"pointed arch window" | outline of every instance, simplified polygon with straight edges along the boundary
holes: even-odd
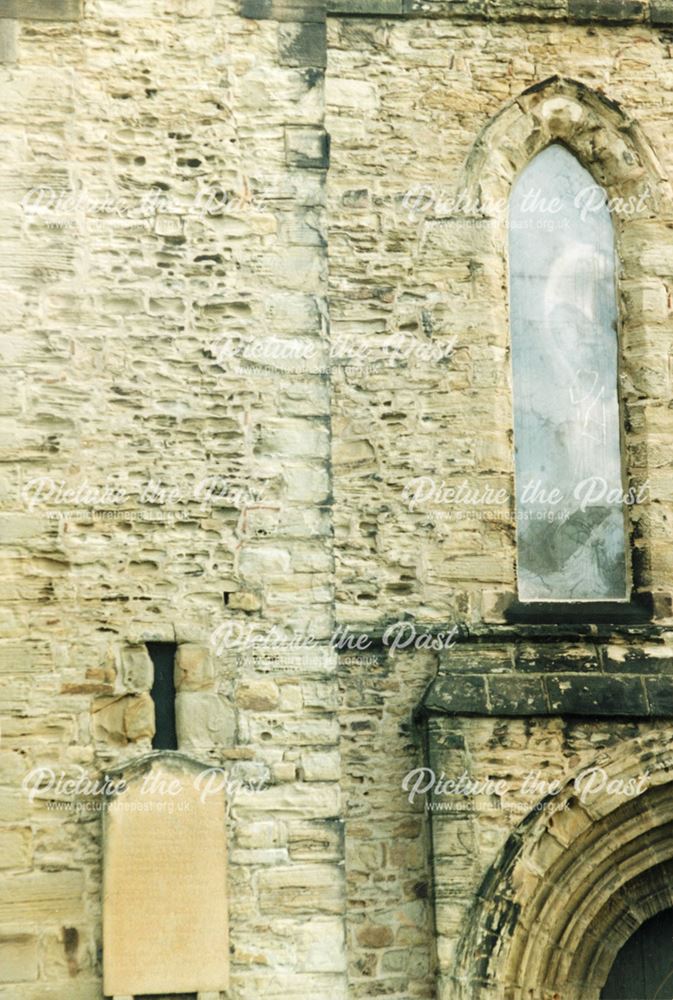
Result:
[[[630,595],[621,440],[622,436],[618,384],[618,326],[615,239],[612,220],[603,190],[565,147],[556,143],[543,150],[525,168],[512,188],[509,210],[510,323],[512,347],[518,582],[520,601],[627,601]]]

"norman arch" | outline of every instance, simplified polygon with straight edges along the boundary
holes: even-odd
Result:
[[[556,811],[545,808],[532,811],[512,834],[482,882],[457,950],[451,996],[472,1000],[597,1000],[619,950],[645,920],[673,905],[673,738],[656,733],[624,745],[613,763],[604,763],[599,755],[592,766],[603,768],[608,779],[603,788],[583,796],[577,773],[565,785],[554,804]],[[617,794],[615,788],[635,789],[648,771],[650,776],[639,794]]]

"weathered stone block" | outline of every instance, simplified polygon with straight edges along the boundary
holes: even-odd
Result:
[[[176,725],[179,749],[209,749],[213,747],[232,747],[235,741],[236,719],[233,707],[227,703],[225,699],[216,694],[190,691],[180,691],[176,697]]]
[[[442,668],[454,673],[465,671],[480,673],[511,673],[513,668],[514,652],[511,644],[494,647],[476,643],[467,643],[439,652],[439,661]]]
[[[136,623],[130,622],[125,632],[125,636],[130,645],[134,645],[143,644],[149,642],[160,642],[171,643],[175,641],[176,637],[176,630],[172,624],[168,623]]]
[[[615,715],[633,716],[638,715],[647,716],[649,712],[644,689],[640,677],[619,676],[583,676],[561,675],[557,678],[544,678],[548,694],[551,712],[561,714],[606,716]]]
[[[2,522],[2,534],[6,542],[26,542],[35,541],[46,532],[48,524],[43,517],[36,514],[15,514],[3,513]]]
[[[302,703],[305,707],[329,712],[338,710],[339,704],[338,691],[330,680],[323,681],[310,680],[302,682],[298,692],[294,685],[287,684],[282,687],[282,704],[285,710],[299,709]]]
[[[332,783],[316,784],[298,783],[292,784],[280,784],[259,790],[243,788],[238,792],[236,805],[237,817],[244,819],[258,819],[265,815],[270,815],[275,819],[295,819],[300,817],[305,820],[323,818],[330,818],[339,814],[339,788]]]
[[[16,62],[17,54],[18,22],[14,20],[0,20],[0,63],[5,64],[10,64]]]
[[[566,16],[568,0],[487,0],[487,11],[489,15],[503,19],[511,19],[527,18],[546,19],[554,16],[559,17]],[[475,13],[479,3],[473,0],[471,13]]]
[[[182,235],[184,226],[184,222],[181,216],[168,214],[159,214],[156,218],[154,226],[155,233],[160,236],[173,237],[178,237]]]
[[[270,717],[252,716],[248,722],[247,733],[254,742],[258,741],[277,746],[314,746],[334,746],[338,741],[339,729],[337,720],[332,717],[315,719],[303,717],[286,719],[282,716]]]
[[[343,887],[340,870],[335,865],[289,865],[259,872],[260,908],[262,912],[280,914],[307,913],[316,913],[340,914],[343,906]]]
[[[327,169],[329,165],[329,137],[324,129],[309,127],[286,127],[285,134],[286,162],[288,166],[310,169]]]
[[[645,679],[646,692],[651,714],[656,716],[673,717],[673,677],[649,677]]]
[[[122,681],[126,690],[133,692],[149,691],[153,685],[154,667],[146,645],[130,645],[123,648],[121,653],[122,667]]]
[[[319,22],[304,22],[297,24],[281,25],[279,29],[279,45],[281,62],[289,66],[325,67],[326,63],[326,24]]]
[[[597,651],[592,645],[547,642],[536,644],[521,644],[516,647],[515,654],[515,663],[517,670],[539,673],[555,673],[566,672],[573,673],[600,670],[601,664]]]
[[[604,20],[622,22],[637,21],[643,18],[646,5],[640,0],[569,0],[569,13],[571,17],[581,21],[600,21]]]
[[[240,12],[243,17],[254,19],[269,19],[292,22],[319,22],[325,20],[325,0],[241,0]]]
[[[346,967],[344,932],[344,922],[339,918],[318,918],[307,922],[298,928],[296,939],[298,966],[303,972],[343,972]]]
[[[178,644],[175,661],[175,686],[178,691],[191,691],[206,688],[211,685],[214,679],[214,668],[212,652],[208,646],[190,643]]]
[[[438,678],[433,685],[425,703],[427,708],[452,713],[473,713],[488,714],[488,705],[485,678],[480,676],[456,674],[447,674]]]
[[[280,695],[278,687],[273,681],[266,679],[259,680],[244,680],[238,686],[236,692],[236,702],[242,708],[257,711],[272,709],[278,706]]]
[[[510,676],[500,677],[489,677],[488,682],[491,712],[496,715],[521,715],[544,714],[548,709],[546,695],[541,678],[525,676]]]
[[[201,18],[213,16],[215,0],[170,0],[167,4],[167,13],[174,14],[184,18],[195,17]]]
[[[238,824],[236,831],[236,839],[240,848],[248,850],[263,850],[276,849],[284,845],[285,839],[284,835],[279,824],[271,819],[257,822]]]
[[[408,8],[407,0],[327,0],[329,14],[369,14],[373,16],[398,15],[405,13]]]
[[[661,619],[673,617],[673,599],[670,594],[662,593],[653,593],[653,617],[656,619]],[[673,10],[673,0],[671,0],[672,4],[672,12]]]
[[[438,18],[451,17],[486,17],[490,10],[489,4],[491,0],[406,0],[405,10],[412,14]]]
[[[338,781],[341,775],[340,766],[340,756],[337,750],[329,752],[306,752],[302,754],[301,764],[304,781]]]
[[[382,948],[390,946],[393,942],[394,938],[394,934],[392,930],[389,926],[369,923],[366,923],[357,930],[357,938],[360,944],[368,948]]]
[[[272,772],[274,783],[293,782],[297,780],[297,767],[295,763],[291,761],[282,761],[272,766]]]
[[[33,981],[37,979],[38,969],[37,939],[33,936],[28,934],[9,934],[0,936],[0,982],[7,983],[13,983]]]
[[[228,607],[232,610],[239,610],[247,612],[260,610],[261,606],[261,600],[259,596],[253,592],[243,591],[238,591],[231,594],[228,603]]]
[[[97,739],[101,739],[118,744],[124,744],[145,738],[151,739],[155,731],[154,703],[148,693],[115,697],[102,697],[95,699],[92,707],[94,735]]]
[[[0,868],[29,868],[32,855],[32,839],[30,829],[7,829],[0,831]]]
[[[344,829],[342,821],[334,819],[329,819],[321,821],[299,821],[288,823],[288,847],[290,855],[295,861],[329,861],[338,862],[343,858],[344,846]]]
[[[60,921],[75,923],[82,918],[84,907],[84,880],[81,871],[61,871],[49,872],[37,871],[2,879],[0,883],[0,922],[4,924],[11,922],[17,924],[37,924]]]
[[[240,12],[243,17],[254,19],[269,19],[273,18],[273,7],[272,0],[241,0]]]
[[[345,110],[349,108],[363,115],[374,114],[380,107],[380,97],[377,85],[367,80],[354,79],[338,77],[332,78],[328,76],[326,87],[329,103],[335,107]]]
[[[81,14],[81,0],[0,0],[0,18],[36,19],[37,20],[64,21],[80,19]]]
[[[601,656],[605,671],[633,674],[673,674],[673,649],[668,645],[639,642],[626,644],[609,643],[601,648]]]
[[[650,0],[650,19],[652,24],[664,26],[673,24],[673,0]]]
[[[7,789],[5,790],[0,790],[0,821],[5,823],[10,822],[23,822],[28,818],[30,811],[30,804],[27,797],[22,795],[17,795],[15,789]]]
[[[266,574],[286,574],[290,572],[291,566],[290,555],[286,548],[263,545],[257,547],[247,546],[241,554],[240,561],[241,574],[255,580]],[[226,627],[221,630],[223,637],[222,642],[217,643],[215,648],[236,646],[240,632],[237,622],[230,627],[228,622]],[[245,628],[242,632],[245,636]]]

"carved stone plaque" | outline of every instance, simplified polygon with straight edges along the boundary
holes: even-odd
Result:
[[[131,770],[116,772],[115,779],[124,783],[107,805],[105,815],[103,900],[104,994],[114,996],[132,996],[138,994],[187,993],[227,990],[229,965],[225,806],[222,775],[205,772],[203,766],[177,754],[151,755]]]

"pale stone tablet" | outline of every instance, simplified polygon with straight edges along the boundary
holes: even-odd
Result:
[[[223,783],[204,778],[203,767],[176,755],[165,754],[149,757],[143,766],[121,775],[128,785],[108,803],[105,816],[103,921],[105,994],[116,996],[162,993],[190,993],[225,990],[228,985],[228,904],[226,884],[226,837]]]

